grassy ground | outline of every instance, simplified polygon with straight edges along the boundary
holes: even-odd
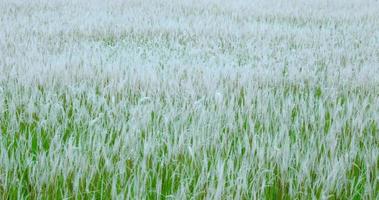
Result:
[[[0,1],[0,198],[7,199],[231,199],[379,199],[379,9],[379,3],[375,1],[232,1],[109,1]]]

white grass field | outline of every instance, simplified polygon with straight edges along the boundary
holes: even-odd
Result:
[[[0,199],[379,199],[379,0],[308,0],[251,1],[191,0],[187,1],[165,0],[32,0],[0,0]]]

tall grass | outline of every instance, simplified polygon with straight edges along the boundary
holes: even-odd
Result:
[[[11,0],[0,3],[0,199],[170,199],[379,199],[379,56],[379,4],[375,1],[232,1],[109,1],[40,1]]]

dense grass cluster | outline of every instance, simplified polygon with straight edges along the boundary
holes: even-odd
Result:
[[[89,1],[3,0],[0,4],[0,199],[26,198],[31,199],[168,199],[379,199],[379,19],[379,1],[235,1],[197,0],[185,1],[93,0]]]

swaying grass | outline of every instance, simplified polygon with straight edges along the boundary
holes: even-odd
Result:
[[[379,19],[379,3],[375,1],[231,1],[117,1],[39,1],[11,0],[0,3],[0,199],[270,199],[379,199]]]

